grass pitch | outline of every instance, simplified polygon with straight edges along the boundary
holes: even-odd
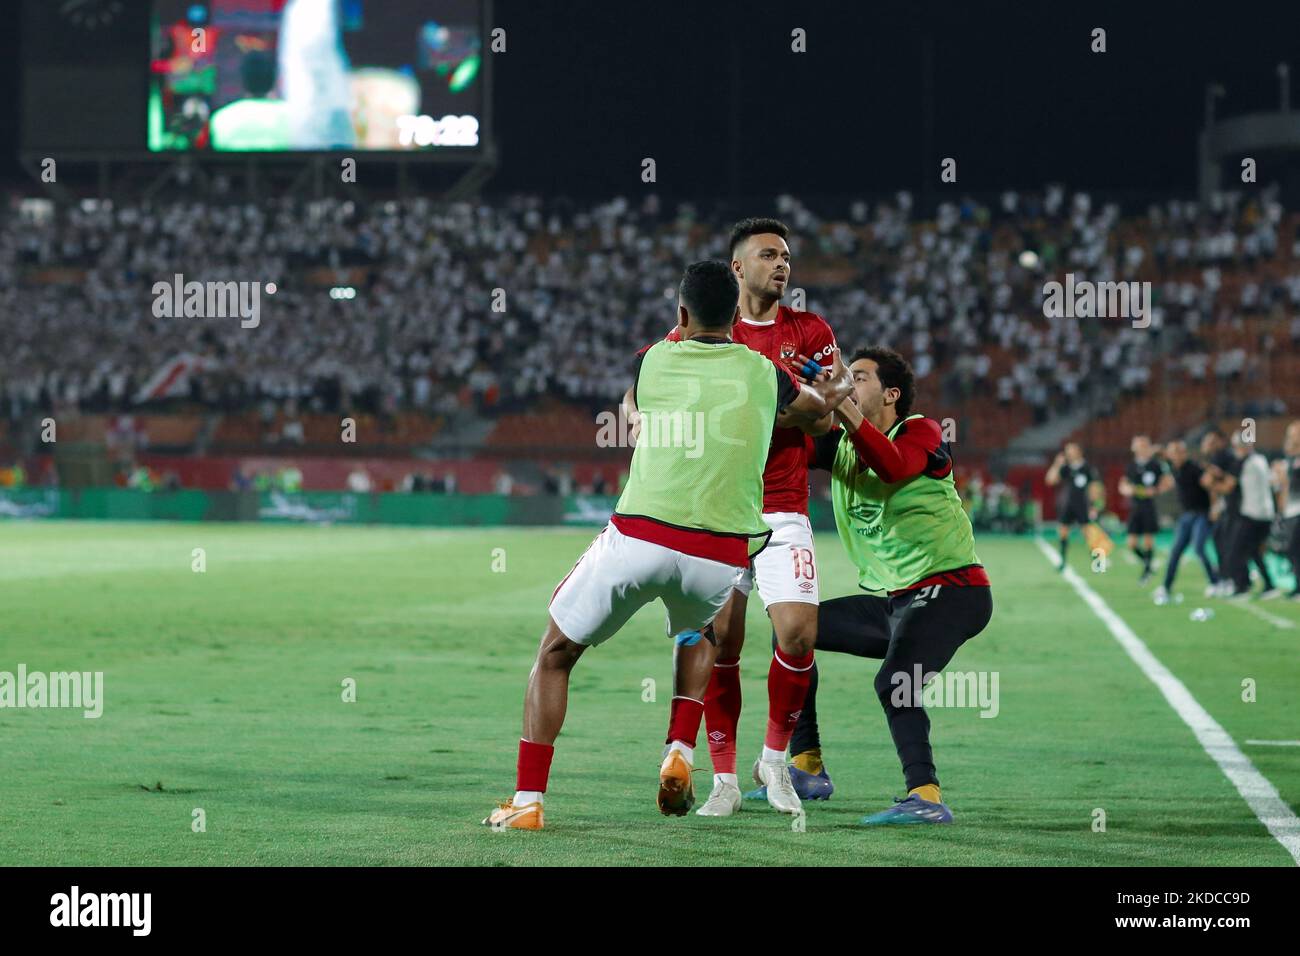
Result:
[[[805,833],[760,803],[729,819],[662,818],[653,805],[670,692],[670,648],[657,607],[645,609],[611,642],[587,654],[575,670],[566,729],[557,744],[544,833],[491,833],[478,822],[512,790],[522,693],[551,591],[589,541],[592,530],[351,528],[49,522],[0,524],[0,671],[104,671],[104,716],[87,720],[79,710],[0,708],[0,864],[81,865],[379,864],[992,865],[1288,865],[1292,863],[1164,699],[1029,539],[987,538],[977,543],[994,583],[995,612],[990,628],[960,651],[951,669],[999,672],[1000,712],[988,720],[973,709],[932,711],[936,763],[957,822],[952,827],[860,828],[855,821],[903,792],[900,772],[871,683],[876,663],[823,653],[819,704],[826,760],[838,790],[830,803],[809,805]],[[1081,542],[1071,554],[1076,568],[1226,730],[1294,810],[1300,802],[1300,747],[1251,745],[1248,740],[1300,740],[1300,605],[1283,601],[1244,609],[1202,599],[1203,574],[1190,559],[1181,572],[1182,604],[1156,608],[1122,559],[1105,574],[1090,574]],[[742,776],[762,741],[769,634],[758,600],[750,607],[740,751]],[[833,534],[818,534],[824,598],[852,592],[855,577]],[[703,746],[695,785],[702,801],[711,780]],[[1189,621],[1193,607],[1213,606],[1213,621]],[[206,572],[192,571],[194,548],[205,550]],[[1242,701],[1242,681],[1255,680],[1256,701]],[[356,680],[356,703],[342,700],[347,678]],[[1105,811],[1106,832],[1093,832],[1095,810]],[[654,702],[642,700],[647,677],[657,683]]]

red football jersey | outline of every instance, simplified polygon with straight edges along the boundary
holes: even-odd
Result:
[[[822,317],[814,313],[796,311],[781,305],[775,319],[764,323],[742,318],[730,331],[733,341],[746,345],[784,367],[786,359],[801,354],[827,366],[838,349],[833,332]],[[798,428],[778,427],[774,431],[764,474],[763,513],[788,512],[807,514],[809,485],[805,433]],[[680,340],[676,326],[665,338],[672,340]]]

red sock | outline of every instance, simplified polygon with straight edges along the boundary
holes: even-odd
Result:
[[[714,772],[736,774],[736,735],[742,700],[739,663],[739,657],[731,659],[719,659],[714,666],[704,700],[704,712],[710,755]]]
[[[546,792],[549,772],[555,747],[520,739],[517,767],[517,790]]]
[[[814,655],[811,651],[804,657],[793,657],[783,654],[778,647],[774,654],[768,677],[769,713],[765,738],[765,746],[773,750],[783,751],[787,748],[804,703],[811,678],[811,669]]]
[[[699,728],[704,712],[704,703],[688,697],[673,697],[670,706],[670,721],[666,743],[679,741],[693,748],[695,747]]]

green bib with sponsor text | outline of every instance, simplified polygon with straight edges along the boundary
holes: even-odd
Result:
[[[932,478],[923,474],[893,484],[882,481],[872,469],[862,466],[851,441],[844,435],[838,444],[832,468],[832,500],[838,530],[844,546],[859,572],[859,586],[873,592],[899,590],[937,573],[980,563],[974,548],[973,529],[956,490],[952,470],[943,478]],[[924,417],[916,413],[894,424],[887,436],[893,441],[904,422]]]

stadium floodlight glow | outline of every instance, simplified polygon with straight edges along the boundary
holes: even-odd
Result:
[[[355,287],[338,286],[330,288],[329,292],[330,298],[336,300],[353,300],[356,296],[356,291]]]

